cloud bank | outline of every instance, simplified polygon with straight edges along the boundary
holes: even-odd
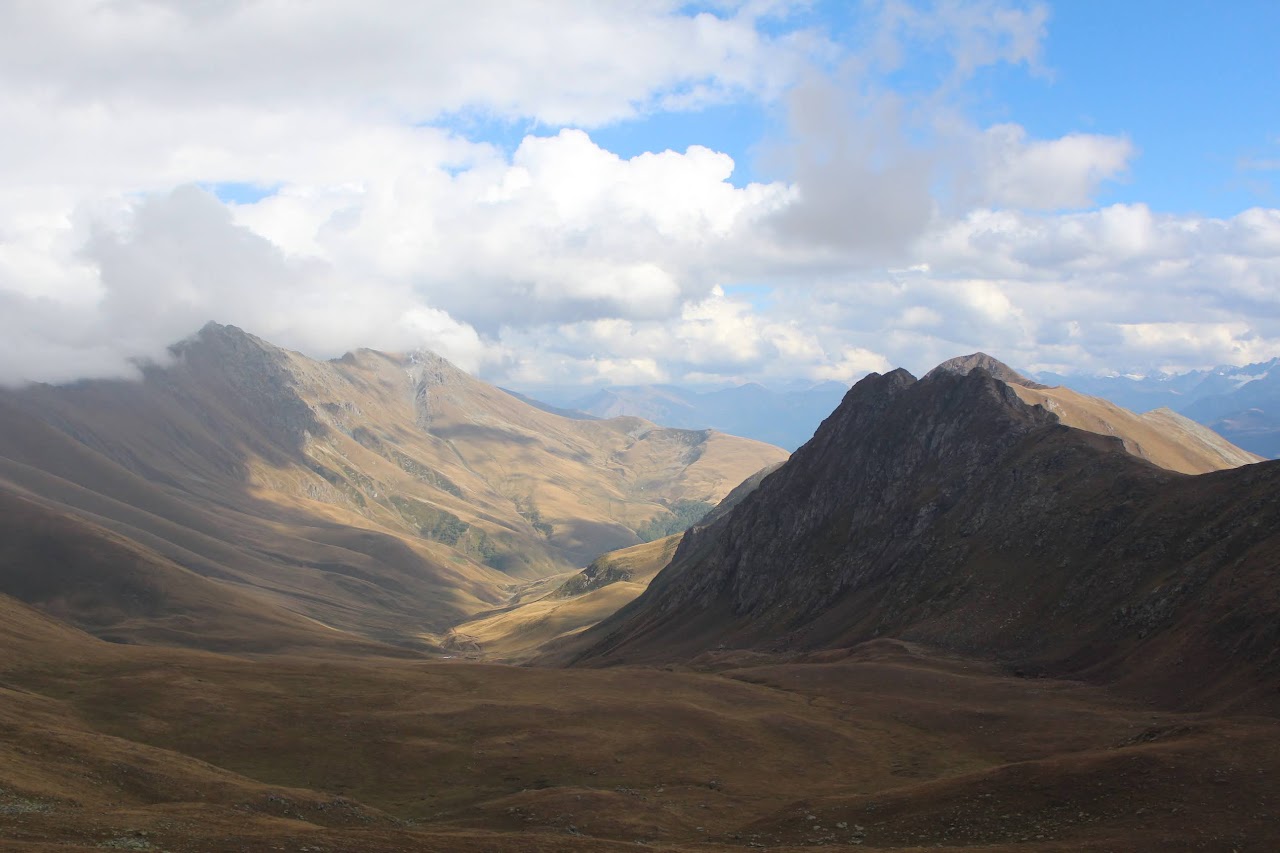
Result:
[[[163,359],[166,347],[211,320],[236,324],[283,345],[325,358],[359,346],[434,349],[493,380],[532,387],[549,383],[819,379],[849,380],[899,364],[918,370],[963,351],[984,348],[1023,366],[1079,370],[1240,362],[1280,353],[1280,211],[1256,208],[1226,219],[1160,213],[1140,204],[1094,206],[1100,188],[1123,177],[1141,150],[1130,138],[1079,132],[1039,140],[1012,120],[984,126],[964,117],[965,92],[975,74],[992,65],[1043,74],[1039,47],[1049,20],[1041,4],[876,4],[859,43],[840,43],[784,4],[742,3],[693,11],[680,4],[316,4],[303,16],[289,2],[17,4],[0,27],[0,124],[8,155],[0,163],[0,378],[5,383],[132,375],[139,359]],[[720,104],[747,104],[779,117],[780,131],[761,145],[764,179],[746,183],[731,155],[700,145],[622,156],[598,143],[599,129]],[[942,69],[925,88],[895,84],[921,55]]]

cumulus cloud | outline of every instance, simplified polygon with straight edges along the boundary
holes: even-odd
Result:
[[[1027,209],[1081,208],[1090,204],[1099,184],[1122,175],[1135,151],[1128,140],[1109,136],[1073,133],[1057,139],[1028,141],[1024,129],[1017,125],[1001,124],[987,129],[980,137],[978,156],[982,199],[986,204]]]
[[[988,209],[973,212],[957,222],[940,223],[915,245],[919,264],[890,273],[873,271],[827,278],[790,306],[797,323],[857,330],[856,337],[895,363],[920,371],[947,357],[979,349],[997,352],[1006,360],[1029,368],[1093,370],[1179,365],[1183,368],[1261,359],[1280,350],[1280,211],[1251,209],[1228,219],[1157,214],[1142,205],[1116,205],[1071,215]]]
[[[282,345],[328,356],[375,341],[389,348],[408,348],[430,339],[440,351],[473,370],[483,367],[487,350],[473,329],[426,305],[401,283],[390,279],[350,281],[323,259],[288,256],[266,238],[233,222],[231,211],[208,192],[186,185],[168,193],[145,198],[115,222],[93,220],[78,260],[96,272],[97,291],[87,298],[68,291],[37,297],[0,289],[8,357],[0,357],[0,380],[60,381],[79,377],[135,375],[139,361],[163,360],[168,345],[192,333],[210,319],[244,326]]]
[[[601,320],[519,330],[504,329],[503,340],[508,352],[522,354],[519,361],[509,367],[508,377],[526,387],[587,383],[688,382],[806,379],[850,382],[872,370],[888,369],[889,363],[875,353],[849,344],[833,334],[824,335],[821,324],[807,323],[773,310],[764,311],[747,300],[715,288],[706,298],[686,305],[677,318],[667,321]]]
[[[853,96],[834,79],[818,75],[797,86],[787,97],[790,139],[771,154],[776,164],[796,187],[796,199],[771,218],[780,240],[807,243],[871,261],[892,260],[925,229],[933,215],[931,152],[909,142],[900,100],[884,93],[874,96]]]

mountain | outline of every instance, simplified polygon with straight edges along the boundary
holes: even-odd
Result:
[[[611,386],[582,397],[567,399],[564,405],[571,409],[601,417],[634,416],[672,427],[695,429],[710,428],[759,440],[792,450],[809,439],[816,427],[839,401],[849,386],[830,380],[807,388],[779,391],[754,383],[711,391],[700,391],[672,385]]]
[[[1238,444],[1269,458],[1280,458],[1280,358],[1265,364],[1248,366],[1244,375],[1251,378],[1227,390],[1201,396],[1183,409],[1185,414],[1211,427]]]
[[[717,501],[757,469],[786,457],[779,448],[710,431],[664,429],[639,419],[573,420],[539,410],[469,376],[432,353],[391,355],[364,350],[324,363],[281,349],[233,327],[212,324],[173,349],[171,364],[147,366],[140,381],[97,381],[0,391],[0,496],[69,527],[81,521],[85,542],[110,542],[122,559],[98,562],[103,573],[127,564],[139,567],[138,595],[152,604],[134,607],[109,597],[130,584],[121,577],[83,588],[81,568],[39,560],[43,586],[25,598],[54,610],[63,594],[73,621],[104,635],[153,636],[191,606],[169,610],[155,602],[203,601],[203,628],[182,634],[192,643],[230,633],[235,611],[243,644],[256,635],[244,624],[246,595],[296,629],[299,618],[331,635],[431,648],[432,638],[474,614],[504,604],[515,585],[580,567],[601,552],[640,542],[636,530],[667,516],[682,501]],[[11,561],[45,552],[48,540],[9,552]]]
[[[1211,428],[1242,448],[1267,458],[1280,457],[1280,363],[1279,359],[1240,366],[1227,365],[1179,374],[1160,373],[1150,376],[1065,376],[1048,373],[1036,374],[1039,379],[1102,397],[1139,412],[1159,407],[1171,409]]]
[[[1021,671],[1110,680],[1175,703],[1208,704],[1254,701],[1275,706],[1274,692],[1259,689],[1280,671],[1280,590],[1273,571],[1280,548],[1280,463],[1263,463],[1191,477],[1164,469],[1126,451],[1124,440],[1065,425],[1049,408],[1025,403],[1019,386],[998,379],[986,369],[951,365],[918,380],[903,370],[868,377],[857,384],[809,442],[725,517],[685,536],[671,563],[635,601],[579,638],[578,663],[670,661],[717,654],[717,649],[819,650],[888,637],[1004,660]]]

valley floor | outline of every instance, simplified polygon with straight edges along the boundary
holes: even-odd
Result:
[[[331,851],[537,851],[768,848],[1031,850],[1273,850],[1280,846],[1280,722],[1273,718],[1161,712],[1081,683],[1011,677],[983,663],[953,658],[889,640],[797,661],[729,655],[697,669],[550,670],[484,664],[365,659],[239,658],[178,650],[113,646],[93,641],[80,654],[0,664],[0,850]]]

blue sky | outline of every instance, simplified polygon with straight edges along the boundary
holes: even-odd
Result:
[[[1051,77],[1039,78],[1001,68],[992,70],[989,92],[992,119],[1008,114],[1038,136],[1054,136],[1077,129],[1129,135],[1140,149],[1126,181],[1106,189],[1098,201],[1140,201],[1169,212],[1230,216],[1247,207],[1277,204],[1275,171],[1251,171],[1241,166],[1248,161],[1275,160],[1280,153],[1280,98],[1275,97],[1280,77],[1280,57],[1273,48],[1280,29],[1280,3],[1266,2],[1197,3],[1130,0],[1120,3],[1081,2],[1053,4],[1043,55]]]
[[[1075,131],[1129,136],[1139,148],[1126,177],[1102,188],[1098,202],[1144,202],[1165,211],[1227,217],[1250,206],[1279,204],[1276,175],[1280,170],[1280,55],[1275,46],[1280,30],[1280,3],[1248,1],[1227,3],[1128,0],[1119,4],[1084,0],[1044,4],[1049,16],[1038,67],[999,65],[983,68],[966,88],[964,103],[975,120],[984,123],[1016,121],[1037,137],[1056,137]],[[686,112],[665,112],[596,129],[594,139],[623,156],[700,143],[731,154],[737,163],[736,184],[780,177],[759,161],[759,148],[787,132],[778,105],[748,100]],[[859,43],[860,4],[827,1],[795,14],[787,23],[818,27],[851,44]],[[946,71],[946,59],[922,50],[893,79],[904,88],[929,91]],[[495,136],[513,146],[524,134],[523,130]]]
[[[320,358],[354,347],[434,349],[488,379],[521,389],[622,383],[847,382],[900,364],[918,372],[947,357],[982,349],[1020,366],[1064,372],[1148,372],[1260,361],[1280,355],[1280,69],[1280,3],[1038,2],[1034,0],[881,0],[863,3],[728,0],[712,4],[472,1],[411,4],[382,0],[300,9],[286,0],[125,3],[73,0],[0,9],[0,135],[0,382],[126,375],[211,319],[231,323]]]

